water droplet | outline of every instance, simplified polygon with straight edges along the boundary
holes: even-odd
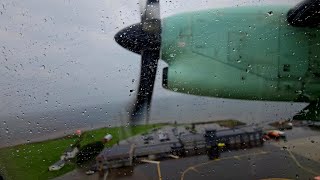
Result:
[[[268,14],[270,16],[274,15],[273,14],[273,11],[269,11]]]
[[[9,129],[7,128],[5,129],[7,134],[9,133]]]
[[[3,124],[6,125],[6,121],[3,121]]]
[[[170,54],[170,57],[173,57],[171,58],[175,57],[175,54]]]
[[[174,92],[178,91],[178,88],[173,88],[173,91],[176,91]]]
[[[45,100],[45,103],[48,103],[48,100]]]
[[[34,132],[31,130],[29,130],[29,133],[32,134]]]
[[[41,65],[40,69],[41,68],[43,71],[45,69],[45,65]]]

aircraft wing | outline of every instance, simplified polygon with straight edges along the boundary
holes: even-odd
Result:
[[[287,14],[287,20],[292,26],[301,27],[316,27],[320,25],[320,0],[305,0],[303,1],[291,9],[289,11]]]

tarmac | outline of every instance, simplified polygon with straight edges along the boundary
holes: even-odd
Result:
[[[320,175],[320,162],[305,158],[293,152],[278,147],[271,144],[266,144],[264,147],[223,153],[219,159],[209,161],[207,156],[197,156],[179,159],[177,160],[169,160],[160,162],[161,179],[178,179],[182,180],[203,179],[260,179],[273,178],[296,179],[313,179],[313,177]],[[135,167],[133,172],[130,176],[128,173],[124,176],[120,174],[110,174],[107,179],[144,179],[157,180],[159,177],[156,164],[143,164]]]

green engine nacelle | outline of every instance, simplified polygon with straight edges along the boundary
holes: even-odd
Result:
[[[253,7],[231,8],[188,13],[177,15],[164,19],[162,33],[162,59],[168,63],[169,67],[164,69],[163,76],[163,87],[172,91],[196,95],[237,99],[279,101],[295,101],[306,102],[313,101],[320,97],[320,31],[316,28],[293,27],[287,23],[286,14],[291,7]]]

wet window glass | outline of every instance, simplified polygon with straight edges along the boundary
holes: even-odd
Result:
[[[62,0],[23,1],[11,0],[1,0],[0,5],[0,159],[0,180],[93,179],[306,179],[320,179],[320,160],[319,156],[320,128],[319,102],[320,90],[320,0],[213,0],[177,0],[110,0],[106,1]]]

